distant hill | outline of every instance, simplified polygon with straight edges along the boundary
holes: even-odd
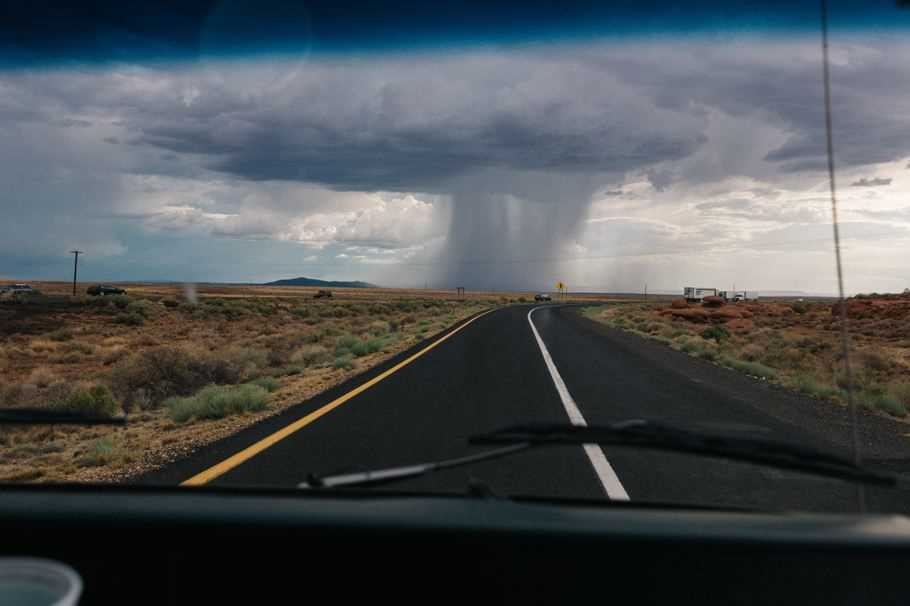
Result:
[[[265,286],[300,286],[313,287],[336,288],[375,288],[376,285],[360,281],[328,281],[303,277],[296,277],[298,278],[285,279],[264,283]]]

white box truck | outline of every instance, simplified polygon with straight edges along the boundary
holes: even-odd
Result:
[[[757,291],[720,291],[718,294],[726,300],[731,302],[748,301],[753,301],[758,300],[759,296]]]
[[[717,288],[689,287],[684,287],[684,298],[689,302],[700,302],[707,296],[717,296]]]

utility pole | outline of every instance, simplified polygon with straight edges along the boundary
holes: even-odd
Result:
[[[79,254],[83,253],[83,251],[77,250],[73,250],[69,252],[74,255],[74,263],[73,284],[73,288],[72,293],[74,297],[76,294],[77,270],[78,268],[78,260]]]
[[[644,288],[644,299],[647,300],[648,294],[647,283],[645,283]]]

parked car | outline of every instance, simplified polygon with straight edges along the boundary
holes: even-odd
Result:
[[[20,283],[7,285],[0,289],[0,294],[6,298],[14,298],[29,296],[40,295],[41,292],[28,284]]]
[[[548,294],[543,293],[535,295],[534,300],[538,302],[548,302],[552,300],[550,295]]]
[[[332,292],[329,290],[319,290],[313,297],[317,299],[322,298],[332,298],[333,296]]]
[[[94,296],[117,295],[124,295],[128,292],[122,288],[107,284],[92,285],[86,290],[86,294]]]

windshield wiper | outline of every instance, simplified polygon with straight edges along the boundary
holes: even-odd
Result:
[[[308,475],[307,480],[298,484],[298,488],[306,489],[319,488],[331,488],[347,486],[359,486],[383,484],[424,475],[440,470],[468,465],[478,462],[503,457],[530,448],[531,444],[521,443],[482,452],[462,457],[398,467],[343,474],[319,476],[312,474]]]
[[[794,444],[762,438],[699,433],[657,422],[642,420],[628,420],[605,426],[579,426],[567,424],[539,424],[514,426],[470,438],[470,442],[476,444],[529,443],[533,445],[586,444],[613,445],[671,451],[734,460],[867,484],[892,486],[897,482],[893,476],[873,471],[855,464],[851,460]]]
[[[605,426],[579,426],[568,424],[539,424],[514,426],[469,438],[471,444],[506,444],[507,446],[459,458],[355,473],[320,476],[311,475],[297,487],[307,489],[375,485],[422,476],[433,472],[506,456],[535,447],[572,444],[593,444],[635,447],[685,453],[733,460],[796,471],[858,483],[892,486],[896,483],[895,477],[858,466],[848,459],[787,443],[758,438],[696,433],[665,424],[642,420],[628,420]]]
[[[0,425],[16,424],[27,425],[71,424],[78,425],[125,425],[127,421],[125,416],[121,417],[104,417],[90,416],[79,413],[35,408],[14,408],[0,410]]]

